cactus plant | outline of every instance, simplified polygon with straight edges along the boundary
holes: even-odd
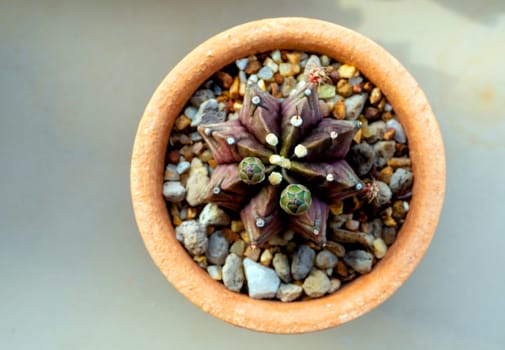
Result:
[[[360,122],[323,118],[317,94],[318,83],[325,78],[319,73],[307,75],[307,81],[284,100],[277,99],[254,84],[248,85],[238,119],[214,124],[200,125],[198,130],[208,145],[217,164],[212,176],[205,200],[239,212],[252,246],[261,246],[272,236],[288,229],[303,235],[308,239],[322,246],[326,241],[326,225],[330,205],[362,191],[365,186],[344,159],[350,147],[354,133],[361,127]]]

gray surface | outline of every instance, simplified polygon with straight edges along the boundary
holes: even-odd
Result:
[[[505,349],[505,282],[503,270],[505,235],[503,229],[505,105],[505,3],[501,1],[331,1],[252,1],[242,4],[230,1],[140,2],[0,1],[0,223],[1,242],[0,249],[0,349],[232,349],[306,348],[385,349]],[[173,289],[151,262],[135,227],[129,196],[129,160],[136,127],[146,102],[161,79],[188,51],[210,35],[247,20],[284,15],[316,17],[349,26],[373,38],[395,55],[416,77],[430,99],[445,137],[448,165],[448,181],[446,201],[439,228],[429,250],[416,272],[392,298],[366,316],[336,329],[305,335],[279,337],[234,328],[200,311]]]

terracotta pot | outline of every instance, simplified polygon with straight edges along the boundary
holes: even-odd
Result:
[[[395,292],[413,271],[426,251],[434,233],[441,210],[445,187],[445,163],[443,142],[437,123],[426,98],[416,82],[400,63],[375,43],[359,34],[337,25],[317,20],[301,18],[277,18],[246,23],[216,35],[193,50],[165,77],[148,104],[139,126],[133,150],[131,173],[131,192],[136,219],[144,242],[155,263],[170,282],[186,297],[205,311],[229,323],[254,330],[276,333],[297,333],[319,330],[339,325],[355,318],[376,307]],[[176,239],[162,193],[164,163],[169,135],[174,121],[196,89],[215,72],[239,58],[273,49],[291,49],[325,54],[339,61],[354,65],[387,96],[408,136],[415,180],[410,208],[406,221],[386,255],[369,274],[363,275],[334,294],[314,300],[288,303],[254,300],[245,295],[229,291],[221,284],[212,280],[205,271],[198,267]]]

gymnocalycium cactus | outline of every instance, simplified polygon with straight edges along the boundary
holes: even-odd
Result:
[[[317,80],[310,80],[284,100],[277,99],[252,84],[247,87],[242,107],[237,120],[199,126],[198,130],[208,145],[217,164],[210,181],[206,200],[235,211],[240,211],[240,216],[253,246],[260,246],[274,235],[289,228],[320,245],[326,243],[326,226],[330,205],[364,190],[364,185],[344,159],[350,147],[354,133],[360,128],[360,122],[323,118],[317,95]]]

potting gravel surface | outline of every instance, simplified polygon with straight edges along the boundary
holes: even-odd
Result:
[[[164,178],[163,193],[178,239],[199,266],[207,271],[211,278],[222,283],[231,291],[245,293],[256,299],[277,299],[283,302],[316,298],[338,291],[341,286],[371,271],[376,263],[386,255],[389,246],[393,244],[408,212],[413,178],[406,135],[386,97],[353,66],[336,62],[328,57],[300,52],[277,50],[240,59],[218,72],[195,93],[174,124],[168,146]],[[375,195],[372,199],[361,194],[331,205],[328,222],[327,243],[321,247],[290,230],[273,237],[259,249],[249,245],[249,237],[237,213],[226,210],[213,203],[206,203],[201,195],[207,192],[211,175],[217,164],[206,144],[196,129],[200,125],[237,119],[247,84],[252,82],[279,99],[288,97],[296,88],[302,85],[310,67],[322,66],[329,77],[318,86],[319,104],[324,117],[360,121],[362,125],[355,135],[346,159],[360,178],[373,187]]]

